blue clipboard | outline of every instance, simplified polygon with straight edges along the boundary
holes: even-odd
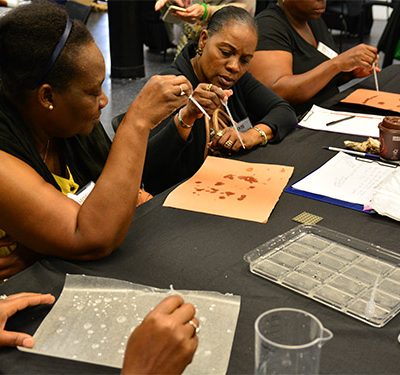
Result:
[[[285,188],[284,191],[288,193],[297,195],[312,199],[347,208],[366,213],[373,213],[374,211],[373,210],[369,211],[365,211],[363,208],[363,205],[359,204],[352,203],[329,197],[322,195],[311,193],[297,189],[296,189],[291,186]]]

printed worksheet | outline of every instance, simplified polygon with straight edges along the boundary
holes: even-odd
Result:
[[[394,172],[395,168],[388,166],[384,166],[374,161],[370,160],[362,159],[340,152],[318,169],[292,186],[295,189],[332,198],[341,200],[347,202],[364,205],[368,204],[374,192],[374,189],[381,181]]]

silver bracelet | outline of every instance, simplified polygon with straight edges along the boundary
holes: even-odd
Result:
[[[254,126],[253,129],[257,131],[262,137],[263,139],[261,143],[262,146],[265,146],[268,142],[268,138],[265,132],[261,129],[256,126]]]
[[[180,126],[184,128],[192,128],[194,124],[194,123],[190,125],[185,123],[182,118],[181,116],[181,112],[183,108],[182,107],[179,111],[177,116],[178,120]]]

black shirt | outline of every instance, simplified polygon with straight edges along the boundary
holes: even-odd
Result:
[[[204,160],[204,153],[206,142],[205,126],[203,117],[195,121],[192,130],[186,142],[181,138],[174,121],[175,113],[154,129],[150,136],[143,175],[144,188],[153,195],[157,194],[191,176],[199,169]],[[232,86],[233,94],[229,99],[228,104],[234,120],[239,121],[248,117],[253,125],[264,123],[272,129],[274,136],[271,142],[278,142],[294,129],[297,123],[294,111],[289,104],[266,87],[247,72]],[[191,83],[193,88],[197,87],[199,83],[198,79],[193,70],[191,62],[191,58],[195,56],[195,43],[189,43],[178,57],[173,65],[162,74],[184,75]]]
[[[265,50],[270,51],[277,50],[290,52],[293,57],[293,63],[292,70],[294,75],[301,74],[313,69],[330,58],[320,52],[312,45],[302,38],[292,26],[281,8],[274,4],[260,13],[256,16],[256,20],[258,27],[258,40],[257,51]],[[338,92],[339,80],[337,75],[325,87],[306,103],[300,104],[294,106],[297,114],[301,114],[310,108],[314,104],[320,103],[334,95]],[[326,25],[320,17],[319,19],[307,21],[317,42],[321,42],[336,52],[338,52],[332,37]]]

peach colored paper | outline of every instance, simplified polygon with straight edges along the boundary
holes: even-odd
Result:
[[[345,98],[340,101],[346,103],[359,104],[369,106],[381,109],[394,111],[396,112],[400,112],[400,94],[371,90],[363,89],[357,89],[352,93]]]
[[[259,222],[266,223],[284,188],[293,172],[294,168],[289,166],[266,164],[250,163],[234,160],[209,156],[202,166],[194,176],[180,185],[169,194],[163,205],[167,207],[171,207],[217,215]]]

